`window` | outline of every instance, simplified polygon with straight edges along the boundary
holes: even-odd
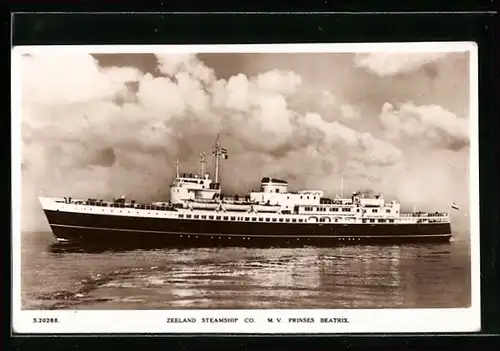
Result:
[[[257,218],[256,217],[252,217],[252,221],[257,221]]]
[[[223,216],[223,220],[227,220],[230,218],[227,216]]]
[[[231,216],[231,220],[235,220],[237,218],[235,216]]]
[[[191,218],[191,215],[189,214],[185,216],[187,217],[185,218]]]
[[[197,219],[199,218],[199,215],[194,215],[194,218]]]
[[[375,221],[375,219],[370,219],[370,223],[374,223]]]
[[[272,221],[275,222],[278,220],[276,218],[272,218]]]
[[[266,218],[266,222],[269,222],[270,220],[270,218]]]
[[[343,208],[342,211],[345,212],[350,212],[350,208]]]
[[[303,199],[303,196],[301,194],[300,199]]]
[[[209,219],[213,220],[214,218],[214,216],[213,215],[209,215]]]
[[[180,215],[177,217],[182,218],[185,216],[183,214],[178,214]]]
[[[320,222],[325,222],[325,218],[320,218]]]
[[[290,219],[288,218],[285,219],[286,222],[290,222]]]
[[[386,209],[386,213],[390,213],[390,209]]]
[[[377,213],[379,211],[377,209],[373,209],[372,211],[373,213]]]
[[[294,218],[293,217],[292,222],[296,222],[296,219]]]
[[[307,199],[309,199],[309,196],[307,196]]]
[[[265,220],[263,218],[259,218],[260,223],[261,222]]]
[[[283,218],[279,218],[279,222],[283,222]]]
[[[221,218],[221,216],[216,216],[216,220],[220,220]]]
[[[206,219],[208,217],[206,215],[202,215],[201,217],[202,219]]]
[[[302,222],[303,222],[303,219],[300,219],[297,221]]]
[[[245,221],[249,221],[251,219],[249,217],[245,217]]]
[[[378,222],[381,223],[385,223],[385,219],[379,219]]]

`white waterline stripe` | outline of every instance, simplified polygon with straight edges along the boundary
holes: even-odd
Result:
[[[450,236],[453,234],[440,234],[418,235],[407,234],[395,235],[355,235],[357,234],[349,235],[298,235],[294,236],[284,235],[271,235],[261,234],[257,235],[251,234],[243,235],[245,234],[236,234],[202,233],[180,232],[160,231],[148,230],[111,228],[79,226],[72,225],[52,224],[49,226],[82,229],[86,229],[106,231],[136,232],[149,233],[167,234],[190,235],[213,236],[228,236],[251,237],[283,237],[304,238],[308,237],[319,238],[327,238],[350,237],[377,238],[407,237],[417,238],[418,237],[441,237]]]

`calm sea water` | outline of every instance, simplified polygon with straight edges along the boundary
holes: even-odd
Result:
[[[211,309],[222,308],[424,308],[466,307],[470,305],[470,249],[468,240],[455,240],[447,244],[431,245],[369,246],[343,246],[328,248],[264,249],[233,248],[180,250],[176,249],[92,252],[56,245],[50,232],[30,232],[22,234],[22,309],[166,309],[189,308]]]

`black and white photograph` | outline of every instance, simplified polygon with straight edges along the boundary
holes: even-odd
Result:
[[[474,331],[480,329],[477,98],[477,49],[474,43],[452,43],[129,46],[56,46],[16,47],[12,53],[13,285],[14,327],[26,333],[192,332],[311,333]]]

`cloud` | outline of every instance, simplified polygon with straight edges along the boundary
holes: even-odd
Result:
[[[253,80],[258,88],[264,91],[280,94],[287,96],[295,94],[301,85],[302,83],[301,77],[292,71],[288,71],[272,70],[259,75]]]
[[[360,108],[343,96],[335,96],[329,90],[303,87],[303,77],[291,70],[275,69],[251,76],[239,72],[225,80],[217,78],[213,69],[207,66],[193,54],[156,54],[157,65],[146,74],[132,67],[110,67],[103,69],[91,55],[47,55],[22,57],[22,132],[23,198],[28,207],[23,212],[43,219],[35,199],[41,189],[45,195],[57,196],[112,198],[123,194],[142,202],[167,198],[175,167],[173,157],[180,157],[183,172],[197,171],[199,152],[209,153],[216,133],[220,131],[223,144],[230,151],[229,159],[221,164],[221,176],[224,192],[243,192],[257,188],[262,175],[289,179],[293,188],[307,187],[323,189],[329,194],[338,193],[340,172],[346,172],[346,185],[351,191],[361,187],[376,186],[394,196],[405,190],[397,186],[401,180],[410,179],[402,150],[396,145],[406,135],[420,131],[411,138],[425,138],[432,129],[439,137],[447,133],[459,140],[464,135],[457,119],[439,107],[403,105],[397,110],[386,104],[379,119],[387,131],[393,133],[394,141],[387,140],[370,128]],[[440,117],[439,121],[432,120],[431,115]]]
[[[439,52],[435,53],[403,53],[382,52],[378,53],[366,53],[356,55],[355,60],[357,66],[364,68],[370,72],[380,76],[391,76],[413,72],[430,63],[446,56],[448,54]]]
[[[367,132],[359,132],[344,125],[336,121],[330,123],[323,120],[319,114],[309,113],[304,118],[305,125],[313,128],[322,133],[324,142],[332,146],[341,147],[343,152],[350,157],[358,159],[362,161],[366,164],[388,165],[397,163],[401,161],[403,157],[402,152],[395,146],[382,140],[376,138]]]
[[[27,56],[23,57],[22,74],[23,79],[22,96],[31,105],[60,105],[75,104],[81,102],[96,101],[108,99],[114,96],[120,85],[126,79],[139,73],[131,68],[124,69],[120,68],[113,68],[108,72],[98,66],[96,60],[89,55],[73,54],[68,56],[48,55]],[[78,74],[78,80],[73,79]]]
[[[469,137],[468,120],[457,116],[451,112],[437,105],[431,105],[415,106],[412,102],[403,103],[397,110],[391,103],[384,103],[379,118],[386,131],[387,138],[396,139],[409,138],[418,141],[420,145],[424,145],[448,149],[460,149],[469,145]]]
[[[343,117],[348,120],[357,120],[361,117],[360,113],[356,107],[352,105],[348,104],[341,104],[339,108]]]
[[[213,69],[206,66],[200,61],[194,53],[184,53],[180,54],[176,53],[164,53],[160,54],[156,54],[158,65],[157,70],[170,77],[175,77],[177,73],[182,72],[188,73],[201,82],[207,84],[211,82],[216,78]]]

